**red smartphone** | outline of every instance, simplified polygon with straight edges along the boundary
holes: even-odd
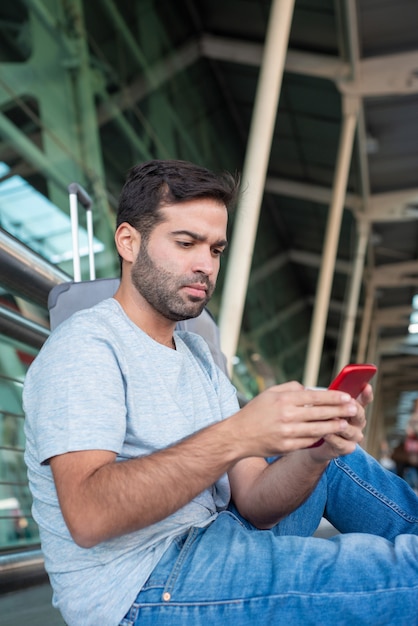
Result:
[[[345,366],[331,383],[328,388],[334,390],[340,390],[348,393],[355,399],[363,390],[367,384],[375,374],[378,368],[373,364],[350,364]]]
[[[331,390],[340,390],[350,394],[353,398],[357,398],[374,375],[376,374],[377,368],[374,364],[347,364],[340,372],[331,383],[328,388]],[[319,447],[325,441],[321,439],[309,447]]]

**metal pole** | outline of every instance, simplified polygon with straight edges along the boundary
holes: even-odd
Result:
[[[95,270],[94,247],[93,222],[92,209],[90,208],[86,210],[87,229],[88,241],[89,269],[89,276],[90,280],[95,280],[96,276]]]
[[[254,107],[242,179],[243,189],[243,196],[236,215],[223,292],[219,320],[222,349],[226,357],[230,374],[232,367],[232,358],[236,352],[241,326],[251,264],[272,140],[278,104],[294,4],[294,0],[274,0],[272,5]]]
[[[374,307],[375,293],[375,289],[369,280],[369,283],[366,288],[366,295],[363,313],[357,356],[357,362],[363,362],[365,361],[369,340],[369,335]]]
[[[73,193],[70,193],[69,196],[72,239],[73,270],[74,278],[75,283],[81,281],[81,273],[80,258],[79,249],[78,216],[78,211],[77,194]]]
[[[348,100],[347,98],[343,100],[344,114],[333,187],[332,199],[328,219],[323,256],[316,295],[304,374],[304,384],[309,387],[317,384],[331,290],[336,258],[346,191],[358,113],[358,99]]]
[[[343,328],[341,345],[338,350],[336,372],[340,371],[344,365],[348,363],[351,359],[352,347],[356,317],[364,267],[366,251],[369,237],[370,227],[370,222],[364,218],[357,219],[357,225],[359,233],[352,277],[350,287],[350,291],[346,311],[345,323]]]
[[[48,337],[50,333],[48,329],[33,321],[28,319],[6,307],[0,306],[0,335],[4,335],[7,339],[17,341],[36,349],[40,349]]]
[[[50,263],[27,246],[0,228],[0,284],[7,289],[46,309],[49,292],[55,285],[65,282],[71,281],[71,277],[66,273]]]
[[[380,359],[374,359],[374,361],[378,367],[378,373],[376,379],[373,380],[374,392],[374,402],[366,408],[367,426],[365,432],[365,436],[362,445],[367,452],[376,458],[378,458],[382,436],[384,432],[382,420],[383,420],[382,393],[382,377],[379,373]]]

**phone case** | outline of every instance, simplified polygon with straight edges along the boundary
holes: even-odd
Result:
[[[373,364],[350,364],[345,366],[331,383],[328,389],[334,389],[343,391],[348,393],[355,399],[363,390],[367,384],[375,374],[377,370],[376,366]]]

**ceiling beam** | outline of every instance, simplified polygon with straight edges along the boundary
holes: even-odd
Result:
[[[373,323],[380,327],[392,327],[402,325],[408,326],[410,317],[412,310],[412,303],[411,306],[400,306],[386,307],[381,309],[377,309],[373,318]]]
[[[315,54],[289,49],[285,60],[285,71],[300,74],[332,80],[345,94],[358,96],[398,94],[401,87],[409,93],[418,92],[418,79],[415,74],[418,66],[418,53],[410,53],[370,58],[358,62],[358,79],[351,80],[352,75],[351,64],[339,58],[327,55]],[[112,97],[116,107],[121,111],[132,107],[133,103],[140,101],[153,91],[202,58],[240,64],[248,66],[260,67],[263,53],[263,44],[204,34],[198,39],[191,39],[185,44],[147,68],[153,79],[151,83],[142,76]],[[99,123],[104,123],[113,118],[115,112],[103,106],[98,109]],[[376,70],[377,76],[372,75]]]
[[[332,189],[327,187],[303,183],[302,182],[273,177],[267,177],[265,187],[265,191],[271,193],[288,197],[297,198],[304,200],[326,205],[330,205],[332,194]],[[362,203],[361,199],[358,195],[347,193],[345,200],[345,207],[355,210],[360,210]]]
[[[228,62],[257,67],[261,65],[263,50],[263,44],[205,34],[200,38],[200,50],[203,56],[215,60]],[[284,71],[326,78],[336,81],[351,76],[351,67],[349,63],[341,60],[340,58],[327,55],[305,53],[297,50],[288,49]]]
[[[292,262],[299,264],[316,268],[320,267],[322,260],[322,255],[308,252],[301,250],[293,249],[289,251],[289,257]],[[350,274],[353,266],[352,261],[345,261],[337,259],[335,263],[335,272],[346,274]]]
[[[395,192],[388,192],[370,195],[368,199],[367,210],[367,217],[373,222],[381,222],[404,219],[417,219],[418,215],[418,188],[399,190]]]
[[[360,219],[366,219],[372,222],[383,222],[404,220],[416,220],[418,215],[418,189],[414,188],[369,195],[366,208],[362,199],[358,194],[346,193],[344,207],[351,210]],[[266,178],[265,192],[299,199],[320,204],[329,205],[331,201],[332,189],[326,187],[274,177]]]
[[[384,374],[399,375],[403,377],[405,373],[403,368],[407,368],[406,373],[412,368],[418,368],[418,355],[416,356],[396,356],[392,358],[388,359],[382,359],[379,368]],[[416,381],[416,373],[414,373],[415,379]]]
[[[359,63],[359,69],[358,76],[353,80],[341,80],[338,85],[342,93],[349,96],[370,97],[397,95],[406,95],[418,93],[418,51],[384,55],[362,59]]]
[[[403,286],[408,285],[414,286],[418,285],[418,260],[409,261],[394,263],[389,263],[378,266],[373,269],[370,276],[370,280],[373,286],[382,288]]]
[[[406,342],[407,337],[404,335],[402,336],[398,336],[387,338],[380,338],[378,344],[378,351],[381,356],[388,356],[392,355],[396,356],[403,355],[418,356],[418,346],[414,345],[408,345]],[[415,387],[417,386],[416,377],[415,378]]]
[[[338,57],[331,57],[327,55],[315,54],[289,49],[286,56],[285,71],[333,80],[342,93],[348,96],[363,97],[370,97],[418,93],[418,52],[406,52],[388,55],[382,55],[358,60],[357,76],[353,81],[351,64],[342,60]],[[202,55],[215,60],[260,67],[263,49],[262,44],[204,34],[200,41],[200,48]]]

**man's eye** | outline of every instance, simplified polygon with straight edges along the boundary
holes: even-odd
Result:
[[[191,247],[193,244],[192,242],[188,241],[177,241],[177,245],[181,246],[179,247],[187,248]]]
[[[223,254],[224,250],[223,248],[214,248],[213,250],[212,248],[212,253],[216,256],[221,256]]]

